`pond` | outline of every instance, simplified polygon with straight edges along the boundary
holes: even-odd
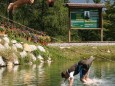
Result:
[[[75,63],[71,61],[69,62],[56,62],[58,63],[53,62],[52,64],[45,63],[41,63],[38,65],[30,65],[24,66],[18,65],[20,66],[14,66],[13,69],[8,68],[4,67],[1,67],[0,70],[0,86],[67,86],[68,82],[63,83],[63,80],[60,75],[61,71],[65,70],[71,66],[71,65]],[[115,86],[115,62],[94,62],[91,67],[90,72],[90,78],[95,82],[90,84],[85,84],[81,83],[79,79],[79,75],[76,75],[75,78],[74,85],[72,86]]]

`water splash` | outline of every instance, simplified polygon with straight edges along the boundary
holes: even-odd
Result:
[[[81,83],[78,84],[74,83],[73,86],[80,86],[78,85],[83,86],[101,86],[106,85],[106,83],[107,81],[102,79],[94,78],[92,79],[91,80],[91,81],[86,82],[88,83],[85,83],[81,84],[83,83],[79,84]],[[62,80],[61,85],[62,86],[68,86],[68,82],[63,82]]]
[[[65,81],[64,78],[61,82],[61,86],[68,86],[68,81]]]
[[[61,83],[61,86],[67,86],[67,84],[65,83]]]
[[[107,81],[101,79],[93,78],[92,80],[86,83],[84,83],[85,85],[90,86],[98,86],[103,84]]]

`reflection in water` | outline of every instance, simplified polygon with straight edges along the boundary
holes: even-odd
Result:
[[[4,67],[2,68],[0,68],[0,86],[2,86],[2,81],[3,73],[5,69]]]
[[[21,66],[22,65],[15,66],[11,69],[6,67],[0,68],[0,86],[68,86],[68,82],[63,82],[63,80],[60,75],[61,71],[62,71],[70,67],[71,64],[75,64],[72,62],[63,63],[59,62],[61,63],[53,63],[49,65],[46,63],[40,63],[39,65],[33,64],[35,65],[31,65]],[[92,78],[93,82],[83,84],[79,79],[79,74],[75,76],[74,86],[115,86],[115,67],[115,63],[109,62],[94,62],[91,68],[90,73],[90,78]]]
[[[43,67],[44,63],[40,63],[38,67],[38,71],[39,79],[38,77],[39,84],[43,83],[44,79],[44,74],[45,76],[44,72],[44,68]]]

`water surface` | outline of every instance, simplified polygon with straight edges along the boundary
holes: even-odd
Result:
[[[35,65],[19,66],[14,66],[13,69],[5,68],[7,67],[0,68],[0,86],[67,86],[68,82],[63,83],[63,80],[60,75],[61,71],[65,70],[71,66],[71,65],[75,63],[76,62],[56,62],[58,63],[53,62],[52,64],[45,63],[40,63],[39,65]],[[79,79],[79,74],[75,76],[74,86],[115,86],[115,62],[103,62],[99,61],[101,62],[94,62],[91,67],[90,72],[90,77],[94,82],[95,83],[85,84],[81,83]]]

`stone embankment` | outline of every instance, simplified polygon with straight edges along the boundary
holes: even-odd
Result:
[[[42,56],[43,54],[44,56],[47,52],[47,50],[43,47],[40,45],[36,45],[20,42],[15,41],[17,40],[10,40],[7,35],[0,35],[0,64],[1,68],[3,66],[10,66],[12,67],[14,65],[20,64],[19,58],[20,59],[26,59],[29,64],[31,64],[35,62],[36,61],[44,62],[46,60],[48,62],[52,61],[51,60],[51,59],[48,55],[47,58]]]

